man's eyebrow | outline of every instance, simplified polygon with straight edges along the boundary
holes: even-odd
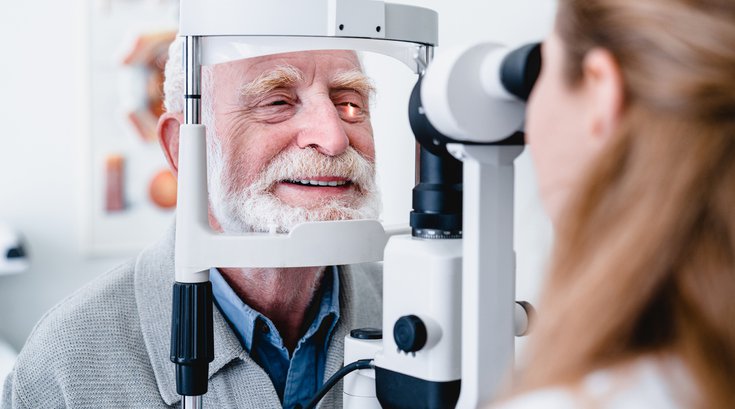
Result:
[[[375,92],[375,88],[372,83],[371,79],[358,69],[355,69],[347,71],[341,72],[332,77],[330,83],[330,88],[337,90],[343,89],[354,90],[360,94],[366,99],[370,99]]]
[[[275,89],[291,87],[299,82],[303,81],[303,73],[297,68],[291,65],[279,65],[271,70],[263,72],[254,80],[241,86],[238,94],[243,98],[248,99],[257,99],[262,96]]]

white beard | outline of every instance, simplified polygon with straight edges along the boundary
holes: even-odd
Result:
[[[375,180],[375,170],[374,165],[349,146],[344,153],[335,157],[323,155],[312,148],[287,150],[276,156],[254,182],[248,186],[233,189],[233,178],[225,176],[223,171],[226,165],[218,151],[209,156],[210,161],[208,182],[209,186],[210,205],[214,214],[225,233],[262,232],[288,232],[297,224],[312,221],[365,219],[376,219],[382,210],[380,196]],[[356,193],[349,199],[326,199],[309,209],[291,206],[283,202],[270,192],[275,184],[283,181],[308,178],[310,176],[334,176],[349,179]],[[231,170],[237,166],[229,166]]]

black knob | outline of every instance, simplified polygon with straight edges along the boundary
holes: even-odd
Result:
[[[414,315],[409,315],[399,318],[395,323],[393,331],[394,339],[399,349],[400,350],[408,353],[418,351],[425,346],[427,339],[427,333],[426,326],[420,318]]]

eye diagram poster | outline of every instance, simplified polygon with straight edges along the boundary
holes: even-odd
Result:
[[[156,129],[158,118],[163,112],[163,68],[168,55],[168,47],[175,37],[178,23],[178,0],[91,0],[87,2],[88,22],[85,35],[88,69],[87,133],[85,147],[88,151],[89,163],[85,166],[84,233],[85,247],[89,255],[133,255],[159,237],[173,221],[176,196],[176,183],[158,143]]]

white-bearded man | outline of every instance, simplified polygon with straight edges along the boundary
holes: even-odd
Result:
[[[257,57],[202,68],[202,119],[207,128],[208,172],[211,227],[217,231],[232,233],[251,231],[286,231],[303,221],[377,218],[381,205],[375,184],[374,147],[369,108],[372,85],[362,71],[356,53],[349,51],[307,51]],[[210,408],[300,408],[342,364],[343,338],[352,327],[381,326],[381,277],[379,265],[366,265],[276,269],[212,269],[210,274],[215,298],[215,359],[210,366],[209,390],[203,403]],[[31,335],[5,385],[2,407],[164,408],[180,406],[169,351],[174,234],[173,229],[160,242],[141,253],[137,259],[115,269],[73,295],[45,316]],[[179,127],[183,120],[183,77],[179,41],[171,46],[165,86],[167,112],[159,120],[158,132],[163,151],[175,174],[178,162]],[[321,407],[341,407],[341,387],[328,394]]]

